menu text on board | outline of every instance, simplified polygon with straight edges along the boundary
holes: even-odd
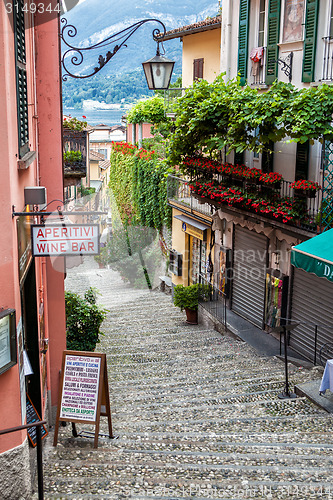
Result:
[[[61,401],[60,418],[64,418],[74,420],[95,421],[98,399],[100,373],[101,359],[97,357],[92,357],[66,354],[65,359],[65,366]]]

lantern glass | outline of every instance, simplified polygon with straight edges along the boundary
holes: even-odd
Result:
[[[164,90],[168,88],[170,83],[172,73],[174,65],[174,61],[168,59],[157,54],[156,56],[146,62],[142,63],[146,78],[149,89],[154,90]]]

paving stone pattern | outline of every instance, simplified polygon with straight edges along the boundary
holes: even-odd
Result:
[[[99,301],[111,310],[103,326],[106,333],[97,350],[107,354],[113,425],[117,440],[100,437],[98,450],[93,449],[92,439],[71,437],[70,426],[60,428],[59,443],[56,449],[52,447],[52,432],[45,445],[44,469],[45,499],[178,499],[189,498],[200,499],[287,498],[292,499],[333,498],[333,455],[332,417],[302,397],[292,401],[277,399],[284,382],[284,364],[275,358],[262,357],[246,344],[200,326],[188,326],[184,320],[184,314],[172,305],[169,296],[157,291],[135,290],[124,284],[117,273],[106,269],[96,269],[93,261],[86,261],[84,265],[69,272],[66,282],[67,289],[82,291],[93,284],[103,293]],[[291,366],[289,372],[292,385],[318,377],[318,371]],[[106,419],[101,417],[101,432],[107,433]]]

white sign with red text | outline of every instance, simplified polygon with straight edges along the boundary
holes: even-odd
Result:
[[[99,226],[96,224],[64,224],[60,225],[36,225],[32,226],[32,250],[33,256],[55,256],[78,255],[94,255],[99,254]]]

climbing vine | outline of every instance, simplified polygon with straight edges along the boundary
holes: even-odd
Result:
[[[127,121],[134,124],[139,123],[148,123],[157,124],[166,120],[164,106],[164,99],[160,96],[156,95],[148,99],[139,100],[127,115]]]
[[[236,79],[226,83],[223,79],[223,75],[219,75],[212,84],[202,79],[195,82],[178,101],[174,133],[170,137],[169,160],[172,165],[179,164],[185,156],[195,156],[199,150],[213,157],[220,150],[225,147],[239,151],[249,150],[261,152],[272,141],[291,140],[297,142],[320,140],[326,134],[332,133],[333,87],[324,84],[300,90],[291,84],[276,81],[266,93],[250,87],[240,88]]]
[[[153,151],[148,151],[126,143],[114,143],[111,155],[110,186],[117,201],[118,207],[123,221],[132,223],[137,222],[143,225],[161,230],[164,224],[170,227],[171,217],[170,208],[167,204],[167,188],[166,179],[167,175],[170,171],[165,160],[158,158],[157,154]]]

